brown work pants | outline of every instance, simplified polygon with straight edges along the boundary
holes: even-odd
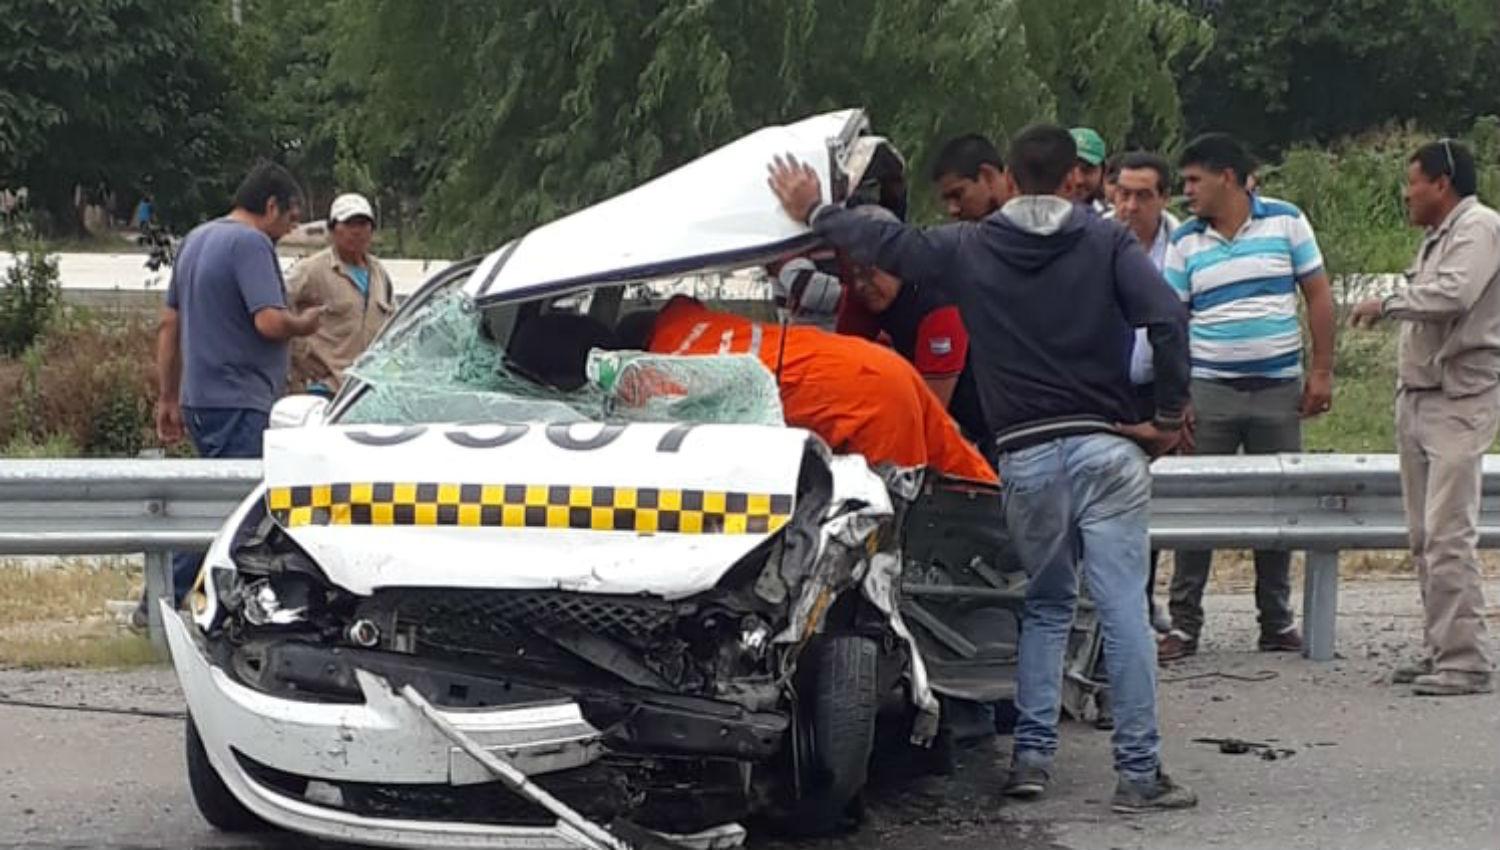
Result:
[[[1424,642],[1437,670],[1490,674],[1492,665],[1487,646],[1484,601],[1477,551],[1483,456],[1493,442],[1500,419],[1500,387],[1493,387],[1478,395],[1451,399],[1438,390],[1402,390],[1397,397],[1396,422],[1403,495],[1412,555],[1420,584],[1425,613]]]

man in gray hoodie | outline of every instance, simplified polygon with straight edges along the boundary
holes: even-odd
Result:
[[[772,163],[770,185],[790,217],[809,224],[835,247],[904,279],[930,281],[949,290],[971,335],[971,357],[988,428],[995,443],[1005,495],[1005,520],[1029,579],[1020,643],[1015,744],[1007,795],[1032,798],[1045,791],[1057,750],[1063,664],[1082,570],[1091,586],[1108,650],[1107,663],[1116,720],[1113,743],[1118,782],[1111,807],[1120,813],[1193,807],[1197,797],[1162,772],[1156,706],[1156,656],[1145,604],[1150,484],[1148,457],[1172,451],[1181,437],[1189,374],[1185,309],[1132,236],[1067,199],[1064,192],[1078,152],[1071,134],[1058,126],[1035,125],[1017,136],[1006,159],[1019,196],[982,221],[923,230],[859,216],[826,200],[815,171],[793,160]],[[1155,419],[1141,423],[1127,376],[1135,327],[1145,327],[1152,346],[1158,396]]]

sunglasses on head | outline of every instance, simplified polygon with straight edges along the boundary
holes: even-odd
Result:
[[[1439,141],[1443,148],[1446,159],[1446,174],[1451,177],[1456,176],[1456,167],[1452,149],[1452,145],[1453,139],[1445,137]]]

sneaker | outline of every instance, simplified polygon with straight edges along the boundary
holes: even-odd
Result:
[[[1392,672],[1391,679],[1392,684],[1413,684],[1419,677],[1431,675],[1436,672],[1432,656],[1426,656],[1419,660],[1400,665]]]
[[[1446,670],[1416,677],[1413,682],[1413,693],[1417,695],[1430,696],[1459,696],[1493,693],[1493,684],[1490,674]]]
[[[1174,629],[1158,642],[1158,659],[1160,663],[1166,663],[1183,659],[1196,654],[1198,649],[1197,640],[1184,632]]]
[[[1009,775],[1002,791],[1005,796],[1020,799],[1033,799],[1043,794],[1050,779],[1049,771],[1044,767],[1013,761],[1010,770]]]
[[[1296,627],[1292,626],[1276,634],[1263,634],[1258,640],[1258,649],[1262,652],[1301,652],[1304,646],[1302,638]]]
[[[1150,606],[1150,614],[1151,624],[1154,631],[1161,635],[1166,635],[1170,633],[1171,629],[1171,620],[1167,612],[1167,609],[1152,599]]]
[[[1194,808],[1198,801],[1196,794],[1184,786],[1177,784],[1164,772],[1159,771],[1154,780],[1144,781],[1131,781],[1121,776],[1110,806],[1114,812],[1124,814],[1138,814],[1159,811]]]

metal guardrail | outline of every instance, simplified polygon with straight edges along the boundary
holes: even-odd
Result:
[[[1153,464],[1154,490],[1152,526],[1153,542],[1166,549],[1217,547],[1224,548],[1339,549],[1406,549],[1407,538],[1396,455],[1288,454],[1284,455],[1165,458]],[[1485,459],[1484,492],[1480,522],[1481,546],[1500,546],[1500,487],[1500,456]]]
[[[1153,464],[1152,544],[1160,549],[1249,548],[1306,550],[1303,603],[1305,652],[1312,660],[1327,661],[1334,659],[1339,553],[1347,549],[1407,549],[1408,541],[1396,455],[1288,454],[1284,455],[1165,458]],[[1479,527],[1481,547],[1500,547],[1500,457],[1486,457]]]
[[[1404,549],[1407,544],[1397,462],[1394,455],[1302,455],[1166,458],[1153,465],[1154,489],[1151,530],[1154,545],[1161,549],[1242,548],[1302,549],[1308,552],[1304,594],[1304,629],[1310,659],[1332,660],[1337,601],[1338,553],[1346,549]],[[0,555],[147,554],[148,593],[159,597],[171,592],[167,552],[205,550],[225,518],[260,479],[259,461],[151,460],[0,461]],[[1500,547],[1500,457],[1486,459],[1480,545]]]
[[[171,595],[171,551],[204,552],[226,518],[261,479],[260,461],[190,460],[66,460],[0,460],[0,555],[57,555],[146,554],[146,594],[153,599]],[[151,640],[164,654],[167,648],[157,605],[148,605]]]
[[[0,460],[0,555],[69,555],[159,553],[177,549],[193,551],[206,549],[222,522],[261,478],[260,461],[140,460]]]

